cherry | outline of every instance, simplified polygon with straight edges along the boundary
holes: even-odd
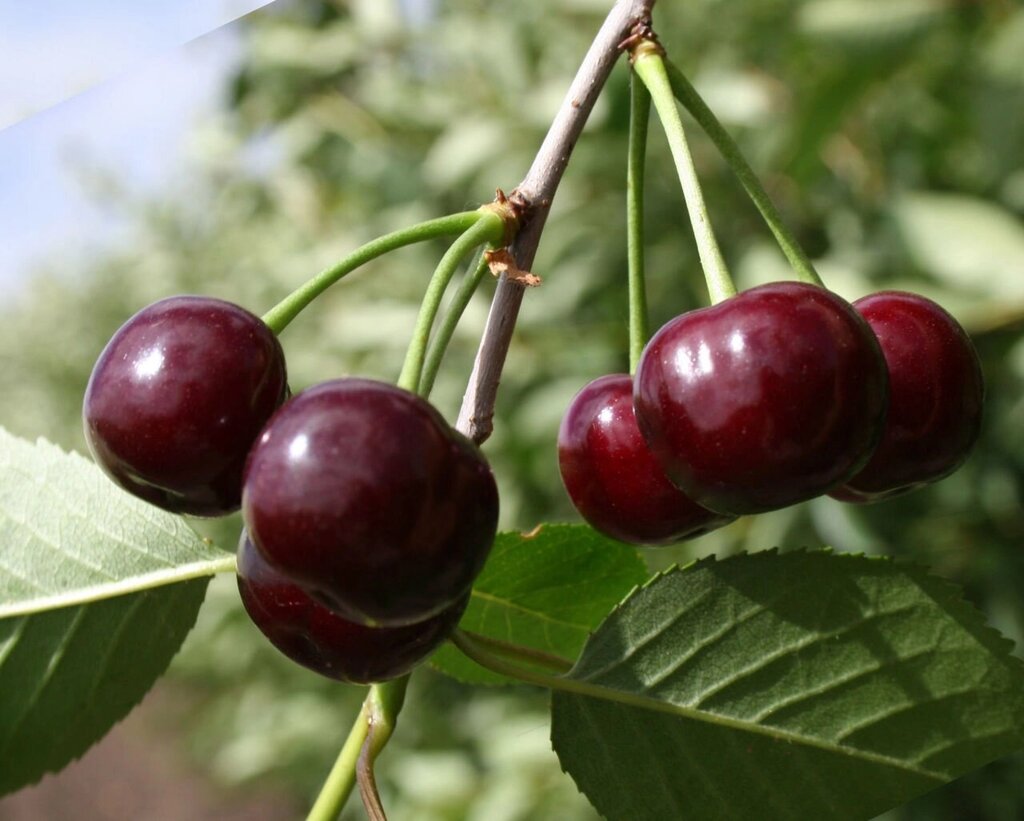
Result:
[[[365,625],[394,626],[422,621],[453,605],[468,590],[483,565],[497,531],[498,499],[494,478],[483,456],[465,437],[453,430],[426,400],[392,385],[365,379],[350,378],[328,381],[295,395],[271,419],[251,452],[244,481],[243,515],[253,541],[269,563],[340,615]]]
[[[671,480],[698,503],[718,512],[737,514],[756,513],[790,505],[826,492],[853,476],[866,462],[880,438],[887,401],[887,379],[881,349],[867,324],[848,303],[826,289],[795,282],[778,282],[753,288],[718,304],[674,318],[656,333],[643,352],[634,381],[635,412],[644,438]]]
[[[283,401],[287,388],[284,354],[276,337],[259,318],[233,303],[207,297],[177,296],[156,302],[134,315],[114,334],[94,366],[84,398],[83,417],[87,443],[98,464],[124,489],[168,511],[204,516],[223,515],[239,508],[243,470],[249,449],[268,418]]]
[[[242,602],[250,618],[275,647],[295,662],[327,677],[355,684],[365,684],[393,679],[405,674],[439,647],[456,626],[469,601],[468,593],[438,614],[422,622],[391,628],[367,627],[345,619],[315,601],[303,590],[267,564],[243,530],[238,549],[237,580]]]
[[[948,476],[963,463],[980,433],[984,388],[979,358],[968,336],[954,318],[932,300],[911,293],[890,291],[872,294],[853,303],[879,339],[888,368],[890,400],[882,441],[865,467],[831,495],[844,501],[869,502],[897,495]]]
[[[622,541],[645,544],[668,544],[699,536],[732,521],[733,517],[714,513],[698,505],[672,484],[654,458],[640,433],[633,410],[633,381],[627,374],[600,376],[577,393],[563,418],[558,435],[558,455],[562,480],[577,510],[597,530]]]

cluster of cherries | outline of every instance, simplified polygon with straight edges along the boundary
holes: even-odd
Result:
[[[290,396],[283,352],[277,338],[259,318],[230,302],[184,295],[162,300],[140,311],[118,330],[97,360],[86,391],[83,412],[87,442],[98,464],[124,489],[166,510],[200,516],[221,516],[242,508],[245,524],[238,552],[238,585],[247,613],[272,643],[293,660],[329,677],[357,684],[402,676],[441,644],[458,622],[495,537],[499,499],[493,475],[482,454],[424,399],[392,385],[360,378],[335,379]]]
[[[823,288],[792,281],[755,287],[718,304],[675,317],[650,338],[633,376],[607,375],[587,384],[572,401],[559,430],[558,449],[562,479],[577,510],[592,526],[617,539],[640,544],[666,544],[700,536],[741,516],[781,508],[825,494],[847,502],[871,502],[901,494],[949,475],[962,464],[979,435],[984,387],[978,355],[963,328],[941,306],[917,294],[892,291],[876,293],[850,304]]]
[[[335,379],[290,396],[283,352],[277,338],[259,318],[230,302],[183,295],[145,307],[118,330],[99,357],[88,384],[83,409],[86,437],[97,463],[122,487],[164,510],[200,516],[221,516],[242,508],[245,525],[238,548],[238,584],[246,611],[271,642],[292,659],[331,678],[362,683],[402,676],[441,644],[458,622],[496,534],[498,498],[494,477],[481,453],[422,398],[389,384],[360,378]],[[920,295],[883,291],[850,304],[822,287],[788,282],[765,285],[671,320],[648,342],[633,376],[611,374],[588,384],[573,400],[559,430],[558,449],[562,479],[577,509],[590,524],[617,540],[663,545],[695,537],[745,515],[784,507],[824,494],[855,503],[884,499],[945,477],[962,464],[979,434],[984,387],[978,357],[966,333],[945,310]]]

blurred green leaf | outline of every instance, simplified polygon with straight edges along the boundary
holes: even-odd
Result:
[[[648,576],[635,548],[605,537],[588,527],[577,525],[545,525],[530,534],[500,533],[487,564],[474,586],[470,603],[460,625],[461,629],[559,656],[571,662],[576,658],[591,631],[624,596]],[[489,684],[508,683],[506,679],[481,668],[449,645],[433,656],[432,663],[439,670],[465,682]]]
[[[1011,644],[985,625],[982,615],[963,601],[957,588],[914,567],[896,565],[887,560],[818,552],[765,552],[720,561],[708,560],[662,575],[634,594],[605,621],[589,641],[570,678],[625,697],[628,704],[558,691],[553,696],[552,740],[563,766],[602,814],[613,821],[697,817],[709,819],[866,819],[1024,746],[1024,662],[1009,655]]]
[[[1024,224],[1003,208],[977,198],[957,194],[917,193],[904,196],[894,205],[894,215],[910,254],[921,269],[956,288],[1024,303]]]
[[[798,18],[801,30],[808,35],[836,42],[869,46],[873,48],[917,33],[927,26],[942,10],[942,4],[936,0],[888,0],[884,4],[873,0],[812,0],[801,7]]]

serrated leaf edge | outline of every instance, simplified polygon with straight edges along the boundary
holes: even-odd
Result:
[[[840,561],[860,561],[887,565],[908,575],[930,591],[945,591],[950,615],[965,625],[975,628],[979,635],[987,639],[993,648],[1003,651],[1003,660],[1024,676],[1024,660],[1011,654],[1015,644],[986,623],[981,612],[964,597],[962,588],[949,581],[931,573],[922,565],[885,556],[871,556],[864,554],[837,553],[831,548],[803,548],[782,553],[777,547],[763,551],[743,552],[720,559],[713,555],[698,559],[684,566],[673,565],[657,573],[633,590],[614,608],[590,635],[589,640],[636,595],[662,579],[677,573],[691,573],[710,564],[722,564],[755,556],[777,555],[790,557],[798,554],[831,556]],[[947,776],[890,757],[846,746],[833,744],[757,724],[738,720],[629,693],[582,679],[572,679],[573,673],[587,651],[585,645],[573,669],[559,680],[567,685],[557,688],[553,699],[561,693],[602,699],[629,706],[725,727],[782,741],[814,748],[879,764],[935,781],[937,785],[947,783]]]

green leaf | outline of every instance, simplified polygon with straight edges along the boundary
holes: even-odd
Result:
[[[233,567],[233,557],[203,540],[179,517],[170,515],[121,491],[91,462],[76,454],[68,454],[42,439],[33,444],[0,430],[0,619],[96,601],[118,595],[204,577]]]
[[[134,707],[165,669],[196,619],[210,574],[233,568],[233,557],[204,542],[178,517],[159,511],[116,488],[92,463],[43,441],[31,444],[0,429],[0,761],[0,793],[13,791],[74,760]]]
[[[209,580],[201,579],[95,603],[0,621],[0,761],[0,794],[11,792],[38,780],[43,774],[59,770],[78,757],[105,734],[136,705],[164,671],[194,623]]]
[[[1024,227],[1010,211],[982,199],[956,194],[923,192],[901,196],[894,208],[894,218],[912,258],[921,269],[955,288],[1020,304],[1024,300]]]
[[[554,655],[574,661],[590,634],[613,607],[648,576],[636,549],[603,536],[587,526],[576,525],[545,525],[530,534],[503,533],[498,536],[487,564],[475,583],[470,603],[460,625],[461,629]],[[508,679],[482,669],[451,646],[446,646],[431,659],[435,668],[465,682],[489,684],[509,683]]]
[[[836,44],[855,45],[873,48],[890,44],[897,44],[925,29],[943,13],[942,5],[934,0],[890,0],[883,5],[871,0],[813,0],[801,6],[797,18],[798,26],[805,34]]]
[[[599,811],[612,821],[692,817],[704,819],[868,819],[1024,745],[1024,663],[1010,655],[1011,644],[989,628],[953,586],[918,569],[883,560],[821,552],[780,554],[772,551],[720,561],[709,560],[660,576],[632,596],[599,627],[569,677],[583,694],[554,693],[552,739],[563,766]]]

